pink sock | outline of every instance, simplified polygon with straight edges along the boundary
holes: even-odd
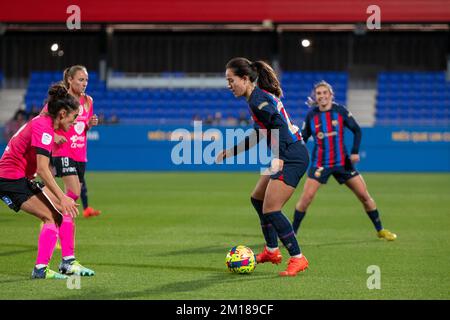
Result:
[[[39,236],[38,245],[38,252],[37,256],[36,265],[42,264],[43,265],[48,265],[52,256],[57,241],[58,235],[58,227],[53,222],[44,224]]]
[[[63,216],[63,221],[59,229],[59,235],[61,244],[62,256],[62,257],[73,256],[74,256],[75,238],[75,224],[72,217],[68,216],[64,215],[66,216]]]
[[[66,194],[67,196],[71,198],[76,202],[78,200],[79,196],[70,190],[68,190]]]

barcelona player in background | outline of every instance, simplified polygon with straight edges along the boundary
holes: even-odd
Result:
[[[278,237],[282,242],[291,256],[286,270],[280,273],[281,276],[294,276],[308,267],[308,261],[301,251],[291,224],[281,210],[284,204],[288,201],[306,170],[309,163],[309,154],[301,137],[299,128],[292,124],[289,117],[280,100],[282,93],[279,81],[273,69],[267,63],[260,61],[252,62],[245,58],[234,58],[226,64],[226,76],[228,87],[236,97],[245,97],[248,103],[250,112],[254,122],[254,130],[252,135],[248,136],[236,146],[227,150],[223,150],[217,157],[217,162],[221,162],[225,158],[234,156],[250,148],[262,139],[264,132],[259,129],[267,130],[267,142],[272,145],[277,142],[273,137],[274,132],[278,132],[278,140],[279,154],[273,158],[271,174],[261,176],[251,196],[251,201],[259,216],[263,233],[266,243],[263,252],[257,255],[256,259],[258,263],[270,262],[277,264],[281,262],[282,256],[278,246]]]
[[[333,101],[334,95],[331,85],[323,80],[314,86],[313,97],[309,102],[312,108],[307,114],[302,130],[302,136],[305,142],[312,136],[314,140],[314,146],[311,164],[301,197],[296,206],[293,223],[293,229],[297,233],[308,208],[321,185],[326,184],[332,174],[339,184],[345,184],[356,196],[361,202],[368,216],[371,220],[377,232],[378,237],[391,241],[395,240],[397,235],[383,228],[377,207],[375,202],[368,192],[367,187],[362,177],[353,165],[360,161],[359,152],[361,137],[361,130],[355,119],[347,109]],[[351,154],[348,153],[344,144],[344,127],[351,130],[354,136]]]

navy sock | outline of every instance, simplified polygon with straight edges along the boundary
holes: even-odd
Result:
[[[267,247],[271,248],[275,248],[278,247],[278,242],[277,233],[273,226],[272,225],[267,219],[263,213],[262,210],[263,206],[263,202],[262,200],[258,200],[252,197],[251,200],[252,203],[259,216],[261,224],[261,228],[266,242]]]
[[[380,218],[379,217],[379,213],[377,209],[376,209],[372,211],[368,211],[367,213],[369,217],[374,225],[377,231],[379,231],[383,229]]]
[[[267,220],[272,224],[276,231],[278,236],[288,251],[291,256],[299,255],[301,251],[291,224],[285,215],[280,211],[275,212],[267,213],[265,215]]]
[[[298,233],[298,230],[303,219],[306,213],[307,212],[301,212],[297,210],[295,210],[293,224],[292,222],[293,229],[296,234]]]
[[[83,207],[85,210],[88,206],[88,202],[87,191],[86,183],[82,183],[81,188],[81,193],[80,195]]]

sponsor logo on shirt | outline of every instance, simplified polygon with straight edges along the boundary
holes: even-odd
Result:
[[[75,148],[73,149],[79,148],[83,148],[85,145],[85,138],[84,136],[80,136],[74,135],[70,137],[71,143],[71,148]]]
[[[53,139],[52,135],[51,135],[47,133],[43,133],[41,141],[43,145],[50,145],[51,141],[52,143],[52,137]]]
[[[77,172],[75,167],[70,167],[66,168],[62,168],[62,173],[72,173]]]
[[[337,132],[335,131],[334,131],[327,133],[319,132],[317,133],[317,137],[318,139],[322,139],[326,137],[335,136],[337,135]]]

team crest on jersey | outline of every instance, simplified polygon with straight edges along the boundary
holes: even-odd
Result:
[[[332,120],[332,124],[333,126],[337,126],[338,125],[338,121],[336,120]]]
[[[74,126],[74,128],[77,134],[80,135],[84,132],[85,127],[85,123],[80,121],[81,122],[77,122]]]
[[[317,179],[318,178],[322,175],[321,174],[324,169],[323,167],[319,167],[319,168],[315,170],[314,175]]]
[[[324,133],[322,132],[318,132],[317,135],[318,140],[319,139],[323,139],[324,137]]]
[[[50,145],[50,142],[51,144],[53,138],[52,135],[51,135],[47,133],[43,133],[41,140],[42,144],[45,145]]]

